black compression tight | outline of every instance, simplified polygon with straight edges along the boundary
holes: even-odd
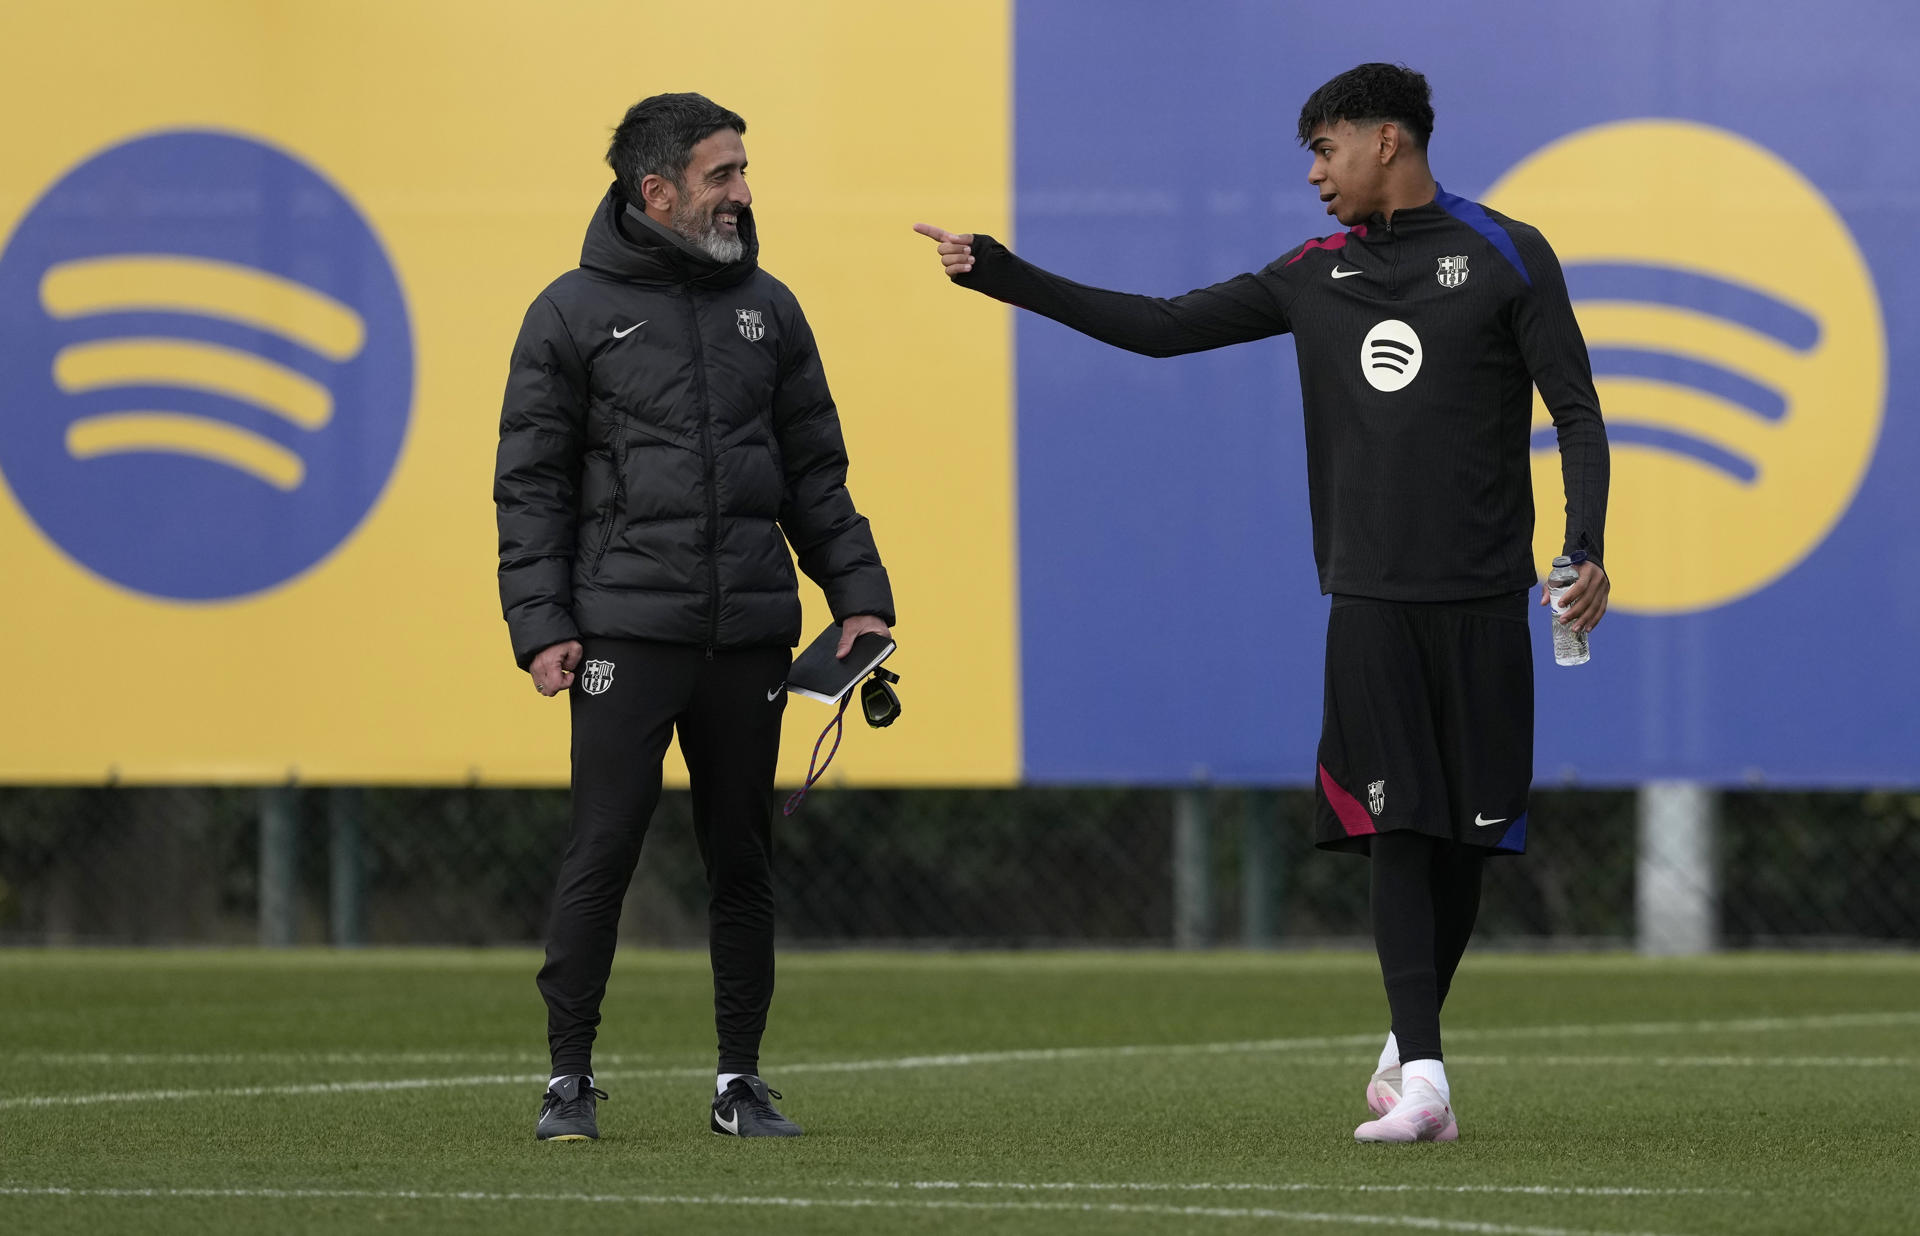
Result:
[[[1409,831],[1376,834],[1371,841],[1371,906],[1374,935],[1401,1060],[1442,1059],[1439,1013],[1470,937],[1479,906],[1484,858],[1477,848]]]

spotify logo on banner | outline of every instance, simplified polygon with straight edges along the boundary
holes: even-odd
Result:
[[[1648,614],[1710,609],[1754,593],[1789,573],[1823,541],[1850,505],[1877,446],[1885,394],[1885,332],[1872,277],[1845,223],[1817,189],[1776,154],[1730,132],[1689,122],[1646,120],[1605,125],[1566,136],[1522,161],[1486,193],[1486,204],[1540,228],[1558,252],[1591,358],[1614,460],[1607,553],[1615,606]],[[1554,435],[1544,407],[1536,405],[1533,437],[1537,559],[1543,563],[1559,552],[1561,476]]]
[[[404,442],[412,397],[413,350],[404,297],[378,238],[343,194],[307,164],[268,144],[224,133],[174,132],[140,138],[95,155],[45,191],[0,250],[0,473],[42,533],[88,570],[136,592],[182,600],[226,600],[277,586],[316,565],[352,534],[381,494]]]

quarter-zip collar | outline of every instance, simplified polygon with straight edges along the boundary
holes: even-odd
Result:
[[[1388,242],[1441,224],[1452,217],[1440,202],[1446,192],[1436,180],[1435,197],[1420,205],[1396,209],[1390,222],[1383,212],[1375,212],[1368,218],[1363,238],[1378,243]]]

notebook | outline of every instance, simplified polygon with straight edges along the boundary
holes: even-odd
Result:
[[[786,685],[790,693],[834,705],[893,652],[897,645],[892,638],[875,633],[859,635],[845,661],[835,656],[842,633],[841,625],[836,623],[827,627],[795,660],[789,673]]]

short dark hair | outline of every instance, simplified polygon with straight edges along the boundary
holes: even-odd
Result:
[[[744,135],[747,125],[741,116],[696,93],[669,93],[648,97],[630,107],[615,130],[606,156],[628,201],[641,203],[641,181],[648,175],[659,175],[684,189],[684,176],[694,146],[714,133],[727,128]]]
[[[1425,151],[1435,122],[1429,84],[1424,76],[1402,64],[1364,63],[1339,75],[1317,88],[1304,104],[1299,117],[1298,140],[1304,146],[1318,129],[1343,121],[1359,124],[1392,121],[1408,134],[1416,148]]]

